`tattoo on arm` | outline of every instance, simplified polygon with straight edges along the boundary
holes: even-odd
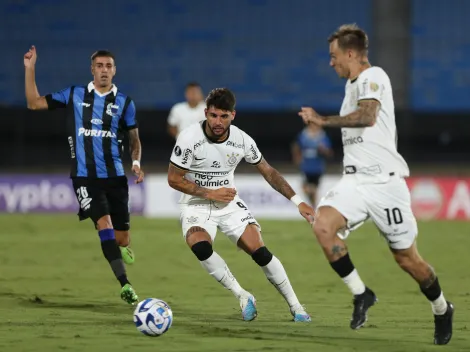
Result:
[[[190,181],[185,178],[186,171],[179,168],[171,164],[170,164],[168,172],[168,182],[171,187],[183,193],[204,198],[208,199],[207,198],[210,190],[206,188],[198,186],[198,185]]]
[[[359,101],[359,108],[355,111],[347,115],[343,116],[328,116],[322,117],[323,121],[323,126],[328,127],[344,127],[355,128],[370,127],[374,125],[376,121],[378,113],[380,109],[380,102],[370,99],[372,100],[365,100]]]
[[[292,198],[296,194],[292,188],[282,175],[274,168],[271,166],[263,159],[260,163],[256,165],[257,169],[271,186],[271,187],[284,196],[288,199]]]
[[[129,147],[131,155],[132,161],[136,160],[140,162],[141,158],[141,144],[138,132],[138,128],[136,128],[129,131]]]

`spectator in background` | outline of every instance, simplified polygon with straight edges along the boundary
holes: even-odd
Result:
[[[194,123],[205,120],[205,109],[206,105],[204,101],[203,93],[200,85],[196,82],[191,82],[186,85],[185,94],[186,101],[175,104],[171,110],[167,121],[168,123],[168,133],[175,139],[182,130]]]
[[[318,125],[311,123],[301,131],[292,146],[292,155],[295,165],[299,167],[304,177],[303,188],[306,195],[307,195],[312,206],[316,206],[316,195],[319,182],[325,170],[325,158],[332,157],[333,153],[330,140],[322,128]]]

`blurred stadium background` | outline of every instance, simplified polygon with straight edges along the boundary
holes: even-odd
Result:
[[[254,137],[267,160],[287,175],[296,189],[300,190],[300,176],[291,159],[290,144],[303,126],[297,112],[302,105],[311,105],[323,113],[338,114],[344,91],[344,84],[329,67],[327,36],[341,24],[354,22],[369,32],[371,62],[384,68],[391,78],[394,90],[400,151],[410,165],[412,176],[409,180],[415,212],[420,219],[452,220],[426,229],[460,234],[459,240],[465,241],[464,228],[453,220],[470,220],[470,70],[469,1],[465,0],[235,0],[155,0],[151,1],[107,0],[1,0],[0,43],[0,114],[2,122],[0,130],[0,209],[3,226],[2,235],[18,253],[25,253],[20,245],[33,232],[37,241],[55,251],[70,250],[60,247],[60,236],[47,237],[58,213],[66,218],[52,229],[60,232],[62,224],[82,238],[91,238],[91,225],[78,224],[74,215],[78,207],[68,179],[69,151],[62,112],[31,112],[25,108],[23,55],[33,43],[39,52],[35,75],[41,95],[75,84],[87,84],[91,79],[89,58],[96,49],[109,49],[116,54],[117,74],[114,83],[136,102],[147,179],[142,186],[131,186],[132,212],[138,216],[133,230],[151,241],[150,232],[169,230],[180,243],[177,221],[147,219],[155,217],[177,218],[177,193],[168,188],[165,175],[173,143],[167,132],[167,116],[172,105],[184,100],[184,86],[191,81],[199,81],[205,93],[216,87],[228,87],[236,93],[238,99],[236,124]],[[263,218],[299,219],[295,210],[246,165],[240,165],[237,186],[256,217]],[[339,130],[328,130],[336,155],[328,165],[327,175],[322,179],[320,193],[329,187],[341,174],[342,145]],[[44,258],[36,263],[12,254],[10,267],[16,269],[5,276],[22,275],[33,266],[49,265],[38,276],[59,270]],[[49,292],[42,286],[23,290],[23,283],[5,284],[5,290],[20,295],[35,292]],[[429,235],[435,243],[427,249],[430,255],[447,244],[437,232]],[[95,253],[103,271],[99,277],[109,277],[95,242],[83,239]],[[444,272],[453,272],[453,261],[440,256]],[[393,351],[392,337],[386,336],[380,350]],[[205,286],[214,287],[212,282],[195,268]],[[453,285],[456,289],[465,277],[456,274]],[[414,313],[418,319],[429,319],[423,302],[424,313]],[[21,350],[5,345],[4,351],[27,351],[26,344]],[[372,267],[365,275],[381,277]],[[139,256],[144,261],[146,248],[141,245]],[[41,345],[56,349],[51,340]],[[328,284],[339,284],[329,275]],[[3,311],[14,321],[15,313]],[[267,222],[272,232],[276,223]],[[29,333],[19,322],[17,328]],[[405,351],[405,340],[398,350]],[[273,239],[274,246],[283,244]],[[293,252],[291,258],[302,257]],[[96,299],[85,296],[76,299]]]
[[[29,112],[25,107],[22,55],[33,43],[38,49],[37,82],[41,95],[74,84],[84,84],[90,80],[89,57],[97,48],[106,48],[116,53],[118,69],[116,79],[117,86],[135,99],[144,153],[143,164],[149,173],[165,172],[173,143],[166,131],[166,119],[172,105],[183,100],[184,85],[191,80],[200,82],[205,93],[216,87],[226,86],[234,90],[238,99],[238,116],[235,123],[255,138],[266,158],[284,172],[293,174],[297,172],[291,161],[289,145],[303,126],[296,113],[302,104],[308,104],[325,113],[338,113],[345,85],[328,66],[327,36],[341,23],[355,22],[370,32],[371,63],[384,67],[391,77],[394,89],[400,151],[409,162],[413,176],[437,176],[466,177],[469,173],[470,145],[468,141],[470,102],[468,95],[470,84],[470,40],[467,35],[470,2],[463,0],[409,0],[305,1],[264,0],[216,1],[205,0],[125,1],[20,0],[16,1],[4,0],[0,5],[3,19],[0,23],[2,50],[0,61],[0,113],[2,117],[0,167],[3,174],[67,174],[69,155],[62,112]],[[423,206],[444,207],[455,186],[436,181],[419,184],[419,198]],[[328,166],[329,175],[341,172],[341,141],[339,130],[328,130],[337,156]],[[5,190],[0,195],[0,205],[5,211]],[[8,178],[2,181],[2,187],[16,181]],[[240,172],[252,172],[241,164]],[[470,216],[469,201],[464,216]]]

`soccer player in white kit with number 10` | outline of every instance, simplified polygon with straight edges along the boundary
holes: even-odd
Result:
[[[257,316],[256,301],[253,295],[242,288],[230,271],[224,260],[213,250],[213,243],[218,229],[228,236],[231,241],[248,254],[259,265],[269,281],[276,287],[288,304],[294,321],[309,322],[311,318],[300,303],[290,283],[282,263],[267,249],[260,235],[260,226],[248,209],[243,200],[238,197],[234,182],[234,170],[242,159],[255,166],[270,185],[297,206],[300,213],[307,221],[312,222],[314,210],[299,198],[279,172],[266,162],[253,139],[243,131],[230,124],[235,116],[235,97],[230,90],[222,88],[212,90],[206,100],[206,121],[191,125],[180,133],[172,154],[168,174],[168,182],[171,187],[183,193],[180,200],[182,229],[186,242],[198,259],[205,270],[224,287],[232,292],[239,302],[244,320],[251,321]]]
[[[448,344],[452,336],[453,305],[445,300],[437,277],[432,267],[424,261],[418,252],[416,242],[417,232],[417,224],[411,208],[410,194],[404,178],[409,176],[408,166],[397,150],[396,143],[397,137],[392,89],[390,79],[383,69],[371,65],[367,59],[368,41],[366,33],[355,25],[343,25],[329,37],[330,49],[330,64],[341,78],[346,78],[345,96],[341,108],[340,116],[320,116],[313,108],[303,107],[299,114],[307,124],[311,122],[324,127],[341,127],[344,152],[344,175],[338,184],[329,191],[319,203],[313,227],[316,237],[332,267],[349,288],[354,296],[354,309],[350,324],[351,329],[357,329],[363,326],[367,319],[367,311],[377,300],[375,294],[362,281],[350,258],[344,241],[351,231],[358,227],[366,220],[370,218],[387,241],[390,249],[398,265],[418,283],[422,292],[431,303],[435,323],[434,344]]]

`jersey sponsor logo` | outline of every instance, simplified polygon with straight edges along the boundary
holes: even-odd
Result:
[[[220,168],[221,166],[220,162],[216,161],[215,160],[211,166],[213,168]]]
[[[371,81],[370,86],[371,91],[376,92],[379,90],[379,85],[377,83],[373,82],[372,83]]]
[[[103,121],[102,120],[97,118],[93,118],[91,121],[92,124],[98,125],[102,125],[103,123]]]
[[[116,134],[115,133],[111,131],[101,130],[91,130],[83,128],[79,128],[78,132],[78,136],[84,135],[85,136],[99,137],[106,138],[116,138]]]
[[[244,222],[250,220],[254,220],[253,215],[252,217],[251,213],[246,217],[241,219],[241,222]]]
[[[87,108],[91,106],[91,104],[90,103],[86,103],[82,102],[81,105],[82,106],[87,107]]]
[[[186,150],[185,148],[184,154],[182,160],[182,164],[185,165],[187,164],[190,156],[192,155],[192,151],[188,148]]]
[[[115,116],[117,113],[119,109],[119,105],[114,104],[110,103],[107,106],[106,110],[106,114],[110,116]]]
[[[237,164],[238,160],[238,158],[239,154],[232,153],[231,155],[229,154],[227,154],[227,162],[229,166],[233,166]]]
[[[195,176],[195,184],[202,187],[221,187],[229,185],[229,180],[227,179],[215,179],[215,177],[211,175],[197,173],[193,176]]]
[[[239,144],[235,142],[231,141],[227,141],[227,144],[225,145],[232,147],[242,149],[244,149],[245,145],[243,144]]]
[[[364,141],[362,137],[360,136],[356,137],[353,137],[345,138],[344,137],[342,141],[344,146],[350,145],[363,143]]]
[[[252,144],[250,148],[250,150],[252,153],[252,161],[254,161],[259,158],[259,156],[256,149],[255,150],[255,146]]]
[[[194,144],[193,150],[195,150],[200,147],[205,143],[208,141],[205,139],[203,139],[199,141]]]

